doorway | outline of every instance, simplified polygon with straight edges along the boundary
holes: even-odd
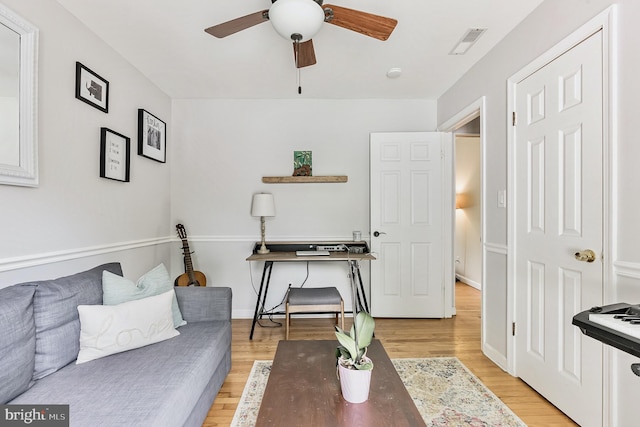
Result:
[[[481,225],[481,152],[480,129],[480,119],[479,117],[459,128],[454,132],[455,174],[455,218],[454,249],[455,275],[456,279],[467,285],[480,290],[482,289],[482,262]]]
[[[460,137],[471,136],[475,139],[475,145],[471,148],[478,153],[473,161],[474,166],[478,171],[473,174],[474,187],[472,191],[465,182],[456,179],[457,156],[454,143],[450,151],[455,172],[451,175],[453,198],[461,192],[460,201],[462,206],[473,204],[473,222],[475,229],[471,233],[473,260],[468,264],[469,260],[466,254],[468,246],[464,243],[465,253],[464,275],[461,266],[463,259],[459,251],[463,244],[461,240],[467,241],[467,236],[457,232],[461,226],[460,222],[470,219],[463,217],[471,212],[463,212],[468,208],[455,209],[454,214],[451,219],[454,230],[451,244],[454,270],[451,274],[453,278],[459,277],[475,283],[466,283],[480,289],[481,293],[481,345],[483,353],[501,368],[506,369],[507,364],[506,351],[500,351],[489,344],[491,337],[487,325],[505,324],[506,320],[499,317],[504,315],[496,311],[488,313],[486,309],[488,294],[485,284],[486,280],[486,260],[487,244],[482,240],[485,233],[485,192],[484,188],[485,176],[485,122],[486,100],[483,96],[462,110],[439,127],[439,131],[454,132],[454,136]],[[456,313],[455,283],[451,283],[447,300],[452,301],[449,311],[452,315]],[[474,280],[467,276],[467,266],[472,266]],[[503,332],[493,329],[493,341],[499,341],[495,335]],[[466,201],[464,196],[471,190],[472,194]],[[492,298],[500,299],[503,295],[495,294]],[[506,248],[496,248],[500,251],[506,253]],[[456,262],[458,255],[461,262]]]

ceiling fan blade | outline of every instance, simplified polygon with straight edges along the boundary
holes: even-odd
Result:
[[[388,39],[397,24],[397,20],[356,10],[333,5],[323,5],[323,9],[330,8],[333,12],[333,18],[327,20],[328,23],[342,27],[362,34],[371,37],[384,41]]]
[[[316,64],[316,59],[313,44],[311,39],[305,42],[299,43],[299,48],[297,47],[295,42],[293,43],[294,53],[294,60],[296,60],[297,68],[305,67]]]
[[[218,38],[222,38],[269,20],[268,14],[268,10],[264,10],[258,12],[234,19],[205,29],[205,32]]]

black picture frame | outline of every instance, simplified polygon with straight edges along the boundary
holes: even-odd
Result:
[[[75,97],[80,100],[108,114],[109,98],[109,82],[90,69],[79,62],[76,63]]]
[[[166,163],[166,123],[154,115],[143,109],[138,109],[138,154],[161,163]]]
[[[125,136],[110,129],[103,127],[101,128],[100,151],[100,177],[123,182],[130,182],[130,138]]]

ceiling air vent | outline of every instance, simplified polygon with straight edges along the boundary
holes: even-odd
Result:
[[[452,55],[462,55],[466,53],[469,49],[480,37],[488,29],[478,28],[472,28],[467,30],[460,40],[452,50],[449,54]]]

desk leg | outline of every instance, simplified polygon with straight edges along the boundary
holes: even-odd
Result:
[[[357,277],[359,285],[359,290],[356,286],[357,306],[357,311],[365,310],[369,314],[369,309],[367,300],[360,271],[359,264],[357,260],[350,260],[351,277],[355,285],[355,278]]]
[[[358,261],[354,261],[358,279],[360,287],[361,293],[362,291],[362,296],[364,303],[364,309],[368,312],[366,313],[370,313],[366,295],[360,271],[359,263]]]
[[[355,295],[356,299],[355,304],[356,312],[352,314],[355,316],[358,312],[362,311],[364,307],[361,300],[361,292],[356,283],[356,276],[357,270],[356,261],[350,261],[349,265],[350,267],[350,272],[352,284],[355,288]]]
[[[357,274],[359,285],[359,289],[356,288],[356,292],[357,296],[358,304],[360,311],[364,308],[365,312],[370,313],[364,288],[360,271],[359,264],[357,260],[353,260],[351,263],[351,272],[353,280],[355,280],[355,274]],[[364,307],[360,297],[360,293],[362,293],[362,299],[364,302]],[[354,312],[354,317],[356,314]],[[373,336],[375,337],[375,332]]]
[[[272,261],[266,261],[264,265],[262,276],[253,319],[250,335],[250,340],[252,340],[255,328],[256,323],[260,317],[262,318],[263,311],[268,289],[273,263]],[[263,292],[263,287],[264,289],[264,295]]]

